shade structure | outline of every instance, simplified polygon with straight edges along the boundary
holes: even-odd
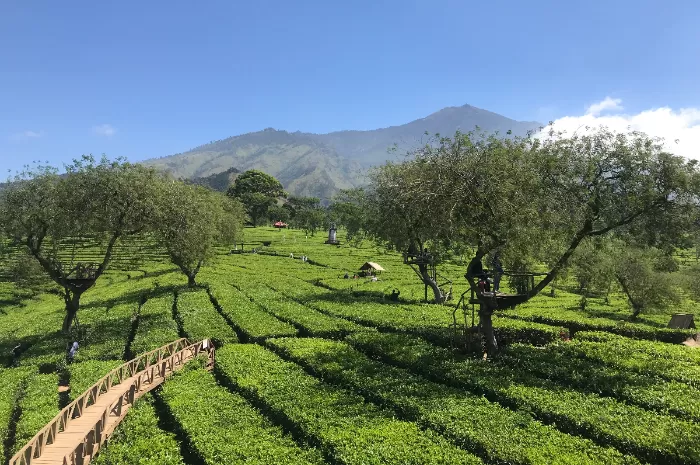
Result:
[[[279,221],[273,224],[275,225],[272,225],[276,228],[286,228],[289,226],[286,223]]]
[[[374,262],[365,262],[360,268],[361,271],[366,271],[372,269],[376,271],[386,271],[380,265]]]

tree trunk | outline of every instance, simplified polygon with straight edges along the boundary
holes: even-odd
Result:
[[[498,350],[498,346],[493,329],[492,317],[493,311],[489,304],[481,303],[479,309],[480,324],[486,347],[486,351],[490,359],[496,356]]]
[[[438,285],[436,281],[431,278],[428,272],[427,266],[421,265],[419,267],[421,276],[423,283],[431,288],[434,294],[434,303],[444,303],[444,296]]]
[[[619,276],[618,275],[617,279],[627,297],[633,310],[632,316],[631,314],[630,319],[632,321],[636,320],[642,311],[644,306],[638,304],[633,298],[625,281],[623,277]]]
[[[188,278],[188,287],[192,288],[195,287],[196,287],[195,275],[191,274],[187,276]]]
[[[65,289],[65,295],[64,299],[65,303],[65,309],[66,313],[63,321],[62,328],[62,332],[66,334],[70,332],[71,327],[79,309],[81,294],[81,292],[72,291]]]
[[[630,318],[630,321],[636,321],[638,317],[642,311],[642,308],[636,307],[633,304],[633,312]]]

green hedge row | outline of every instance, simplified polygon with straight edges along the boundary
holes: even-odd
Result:
[[[591,441],[564,434],[535,420],[527,413],[509,410],[480,396],[426,380],[407,371],[371,360],[344,343],[319,339],[272,339],[268,344],[309,369],[324,379],[350,386],[362,395],[394,409],[403,415],[441,433],[459,445],[480,455],[489,463],[544,465],[555,463],[582,464],[639,464],[634,458],[625,457],[615,449],[599,447]]]
[[[369,326],[392,332],[405,332],[415,334],[430,340],[440,345],[447,346],[452,345],[452,331],[448,326],[453,323],[452,307],[431,305],[385,304],[376,302],[351,299],[347,296],[338,296],[338,292],[326,290],[291,278],[283,279],[279,278],[270,283],[273,288],[292,298],[300,300],[307,306],[332,316],[349,320],[365,326]],[[519,342],[524,342],[536,345],[543,345],[560,340],[569,334],[566,328],[497,317],[494,321],[494,331],[499,344],[506,345]]]
[[[102,449],[91,463],[98,465],[185,465],[180,453],[180,446],[173,434],[164,431],[159,428],[155,409],[152,404],[153,398],[149,394],[138,400],[131,408],[123,420],[118,426],[109,440],[106,447]]]
[[[211,339],[217,348],[226,343],[232,343],[239,342],[235,332],[213,306],[206,290],[198,289],[200,290],[180,292],[177,299],[177,310],[183,328],[190,340],[197,341],[207,338]]]
[[[210,287],[212,295],[220,307],[223,314],[227,316],[231,323],[238,329],[250,340],[259,341],[269,337],[296,336],[298,331],[291,325],[278,319],[263,310],[240,291],[232,286],[220,281],[212,282]]]
[[[132,322],[138,311],[138,300],[133,302],[117,305],[111,308],[100,307],[82,309],[79,314],[81,329],[85,334],[80,340],[80,346],[74,361],[106,360],[122,359],[124,354],[132,326]]]
[[[615,398],[648,409],[670,414],[693,421],[700,421],[700,390],[687,384],[676,381],[665,381],[656,374],[648,374],[642,375],[626,369],[619,369],[573,355],[569,348],[572,344],[566,343],[538,349],[528,345],[516,345],[506,348],[499,358],[499,362],[509,369],[534,373],[538,376],[560,385]]]
[[[50,421],[59,413],[58,386],[58,374],[36,374],[28,379],[22,397],[19,402],[21,414],[16,426],[15,444],[13,448],[13,454],[23,447],[31,439]]]
[[[604,332],[589,332],[583,331],[578,333],[573,341],[567,348],[570,352],[589,359],[596,360],[621,369],[632,370],[644,375],[660,376],[666,379],[681,381],[700,388],[700,351],[680,345],[673,345],[654,341],[636,340]]]
[[[352,332],[369,330],[369,329],[342,318],[333,317],[296,302],[263,284],[243,284],[242,289],[246,295],[268,312],[280,319],[301,328],[307,333],[317,336],[330,337],[342,337]]]
[[[507,368],[485,361],[470,359],[459,360],[449,351],[432,345],[418,338],[397,334],[381,334],[359,333],[346,338],[350,343],[364,351],[442,382],[467,389],[509,407],[530,412],[534,417],[547,424],[553,424],[563,432],[589,438],[604,446],[610,446],[650,463],[679,464],[694,464],[700,462],[700,450],[696,447],[700,438],[700,426],[694,423],[655,413],[608,398],[567,389],[537,377],[519,369]]]
[[[603,318],[597,318],[562,308],[553,308],[545,309],[529,308],[505,311],[499,313],[500,316],[527,321],[565,327],[573,335],[581,331],[604,331],[636,339],[654,340],[669,343],[678,344],[697,334],[697,330],[684,330],[655,327],[639,323],[633,323]]]
[[[133,341],[131,345],[131,351],[134,356],[154,350],[180,338],[177,324],[173,317],[173,313],[174,295],[168,294],[169,295],[148,299],[142,306],[139,314],[137,330]]]
[[[29,368],[14,368],[12,369],[0,369],[0,385],[3,387],[0,390],[0,458],[4,458],[6,454],[5,447],[8,440],[8,436],[15,407],[26,384],[28,378],[32,376],[33,369]],[[12,447],[13,443],[8,445]]]
[[[388,411],[365,402],[362,397],[339,388],[322,383],[308,374],[298,365],[284,361],[273,353],[257,345],[230,345],[218,351],[216,368],[222,376],[264,405],[279,421],[292,425],[309,443],[317,445],[332,462],[348,464],[481,464],[480,459],[448,443],[445,439],[430,431],[423,431],[414,423],[398,420]]]
[[[81,395],[88,389],[108,373],[125,362],[121,360],[110,360],[106,361],[100,360],[91,360],[68,365],[67,370],[69,375],[70,393],[70,399],[74,400]]]
[[[171,413],[189,440],[197,455],[206,464],[319,464],[323,463],[319,454],[314,450],[306,450],[299,447],[279,428],[272,425],[240,396],[231,393],[218,385],[210,373],[202,369],[188,369],[176,374],[163,385],[161,395]]]

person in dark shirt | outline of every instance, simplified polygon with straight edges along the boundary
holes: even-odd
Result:
[[[483,267],[482,260],[484,253],[481,249],[477,249],[476,254],[469,264],[465,276],[467,279],[474,278],[478,279],[480,281],[484,281],[485,285],[485,290],[489,291],[490,287],[488,279],[488,275]]]

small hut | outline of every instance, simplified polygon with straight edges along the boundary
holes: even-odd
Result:
[[[667,328],[680,329],[695,329],[696,327],[694,321],[694,314],[689,314],[677,313],[672,315],[672,317],[668,324]]]
[[[360,271],[364,272],[366,274],[373,275],[380,272],[385,271],[380,265],[374,262],[366,262],[360,267]]]
[[[273,227],[278,228],[287,228],[288,226],[287,224],[281,221],[277,221],[279,222],[274,223]]]

